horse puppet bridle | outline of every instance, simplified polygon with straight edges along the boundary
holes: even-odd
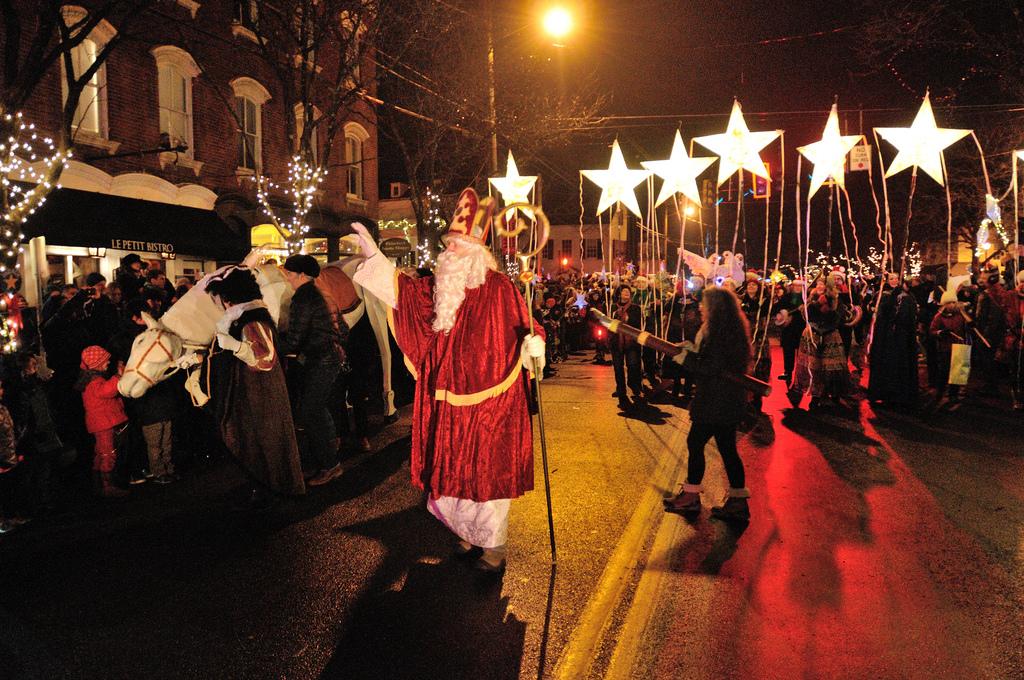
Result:
[[[140,367],[147,362],[147,358],[152,351],[157,348],[163,351],[167,358],[171,363],[170,367],[164,369],[164,373],[159,378],[155,380],[145,373],[135,367],[126,367],[123,375],[127,375],[133,373],[152,387],[158,382],[169,377],[181,369],[174,363],[177,359],[171,351],[163,342],[163,335],[171,335],[168,331],[157,329],[156,338],[150,345],[139,359],[135,366]]]

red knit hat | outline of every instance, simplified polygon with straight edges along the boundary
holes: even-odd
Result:
[[[82,351],[80,367],[84,370],[89,370],[100,371],[106,368],[111,356],[109,352],[97,345],[93,345],[86,348]]]

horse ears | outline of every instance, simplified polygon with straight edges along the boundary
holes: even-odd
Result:
[[[141,316],[147,327],[147,329],[155,329],[161,327],[161,323],[146,312],[141,312]]]

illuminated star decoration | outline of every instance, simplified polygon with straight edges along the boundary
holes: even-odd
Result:
[[[582,170],[581,174],[602,188],[602,192],[596,214],[600,214],[619,201],[638,217],[642,217],[634,191],[634,187],[646,180],[652,173],[647,170],[635,170],[627,168],[617,140],[613,143],[610,163],[607,170]]]
[[[821,139],[809,145],[798,147],[798,151],[814,165],[808,196],[812,197],[826,180],[831,179],[840,186],[844,186],[846,156],[854,146],[863,139],[862,135],[840,136],[837,107],[833,104]]]
[[[530,194],[538,178],[537,176],[520,176],[511,149],[508,154],[507,169],[504,177],[495,177],[489,178],[490,182],[501,195],[506,206],[516,203],[531,203]],[[532,212],[524,209],[524,213],[532,219]]]
[[[757,176],[770,181],[769,173],[759,154],[760,150],[780,136],[780,131],[750,132],[744,120],[739,102],[735,100],[726,130],[724,133],[694,138],[696,142],[718,154],[720,158],[718,181],[719,187],[740,169],[746,170]]]
[[[926,94],[922,104],[910,128],[874,128],[878,134],[898,149],[898,153],[885,173],[886,179],[908,168],[914,167],[922,169],[938,183],[944,185],[942,165],[942,150],[971,133],[972,130],[937,128],[929,96]]]
[[[696,182],[696,177],[709,167],[717,159],[713,157],[689,157],[679,131],[677,129],[670,158],[666,160],[642,162],[642,166],[662,178],[663,183],[654,207],[659,206],[676,193],[682,193],[693,202],[699,204],[701,199]]]

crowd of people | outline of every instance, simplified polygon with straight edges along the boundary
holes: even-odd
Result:
[[[613,365],[616,401],[625,415],[655,398],[673,398],[690,405],[689,476],[680,494],[666,501],[666,510],[687,514],[699,511],[704,447],[714,437],[730,478],[729,498],[712,513],[728,520],[749,518],[742,463],[736,450],[736,430],[764,421],[761,392],[719,379],[724,373],[763,383],[782,379],[792,407],[850,407],[860,397],[861,371],[869,370],[865,397],[875,404],[895,408],[958,409],[971,389],[995,396],[1007,387],[1014,409],[1024,410],[1022,331],[1024,327],[1024,273],[1011,261],[938,284],[932,276],[854,275],[839,268],[817,272],[807,280],[747,270],[740,277],[602,275],[543,277],[536,284],[531,316],[512,321],[510,353],[522,331],[535,332],[530,347],[547,377],[571,354],[593,349],[593,364]],[[355,449],[369,450],[366,375],[352,375],[350,328],[329,308],[315,284],[320,268],[314,257],[292,255],[282,267],[293,292],[289,327],[281,334],[268,315],[252,274],[239,268],[206,289],[227,310],[218,325],[216,347],[237,359],[222,370],[219,389],[231,399],[205,412],[186,402],[182,376],[159,382],[138,399],[124,399],[116,388],[137,337],[195,284],[185,277],[174,284],[135,254],[124,258],[114,284],[95,272],[79,283],[51,287],[41,308],[38,344],[6,359],[0,393],[0,530],[5,532],[54,507],[54,484],[91,459],[93,490],[101,497],[124,497],[134,483],[170,484],[178,479],[178,467],[227,449],[234,453],[251,483],[253,505],[265,504],[277,493],[301,493],[305,487],[327,484],[341,475],[342,437],[355,433]],[[446,339],[449,327],[434,328],[459,309],[472,286],[455,277],[450,305],[444,288],[428,295],[409,283],[409,319],[395,318],[407,359],[425,351],[420,335]],[[511,380],[495,373],[495,388],[437,392],[461,406],[504,394]],[[485,567],[504,564],[498,538],[475,537],[462,547],[487,549]],[[587,314],[592,309],[640,332],[640,336],[612,332]],[[683,349],[677,356],[660,354],[641,338],[656,335]],[[375,294],[395,308],[388,271],[381,270]],[[488,496],[458,488],[451,498],[479,500]],[[782,366],[772,367],[771,345],[781,346]],[[527,485],[502,490],[498,498],[517,497]],[[443,518],[456,509],[434,505],[430,511]],[[359,231],[367,257],[375,255],[371,242]],[[470,258],[464,266],[492,270]],[[356,417],[354,431],[349,422],[349,403]],[[466,254],[455,248],[452,264]],[[279,452],[265,456],[270,441]],[[422,361],[441,359],[428,351]],[[451,273],[435,284],[446,287]]]
[[[138,336],[196,284],[190,277],[180,277],[173,286],[160,268],[149,268],[136,253],[124,257],[113,284],[96,271],[76,282],[50,286],[38,313],[38,332],[19,337],[24,351],[5,356],[0,385],[0,530],[3,534],[67,504],[90,467],[93,493],[106,498],[124,497],[138,484],[167,485],[179,480],[178,468],[215,458],[226,450],[219,414],[198,408],[187,398],[183,371],[152,386],[138,399],[123,398],[116,387]],[[354,342],[356,356],[374,353],[372,331],[352,339],[341,317],[329,313],[313,282],[320,269],[314,258],[301,255],[285,263],[285,276],[294,289],[290,331],[266,344],[288,360],[289,376],[284,406],[295,405],[295,430],[286,435],[303,444],[303,469],[297,486],[326,484],[341,475],[340,458],[354,451],[369,451],[369,390],[365,374],[352,377],[345,350]],[[242,346],[225,330],[219,334],[219,348],[234,351]],[[254,505],[267,500],[267,485],[254,483]]]
[[[973,383],[980,392],[1009,395],[1013,408],[1024,411],[1024,370],[1021,365],[1021,340],[1024,311],[1024,275],[1010,263],[990,263],[974,276],[953,277],[946,286],[937,284],[934,275],[876,277],[868,274],[851,275],[841,268],[817,272],[809,278],[764,277],[760,271],[746,271],[744,280],[708,281],[699,274],[654,288],[645,276],[563,275],[540,283],[534,302],[534,315],[548,333],[548,366],[559,363],[568,353],[594,347],[594,363],[606,363],[605,355],[610,355],[616,378],[615,398],[624,410],[662,390],[684,399],[692,396],[696,378],[630,338],[606,334],[602,326],[587,322],[588,309],[595,309],[621,322],[677,343],[694,339],[702,324],[701,299],[710,288],[727,289],[737,297],[751,332],[751,375],[767,382],[772,375],[770,343],[780,344],[784,363],[776,377],[786,383],[788,397],[795,408],[810,394],[809,409],[848,404],[856,395],[862,372],[870,368],[866,395],[872,402],[897,407],[957,410],[966,396],[966,380],[950,366],[973,367]],[[760,397],[751,398],[752,414],[760,411]]]

